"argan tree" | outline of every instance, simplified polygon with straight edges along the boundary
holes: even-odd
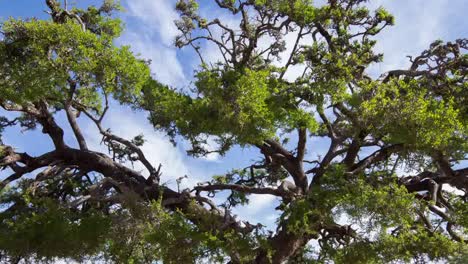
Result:
[[[181,17],[176,23],[180,33],[174,45],[194,50],[201,60],[188,90],[167,86],[153,79],[149,71],[149,63],[131,52],[129,47],[113,44],[122,30],[115,3],[107,0],[101,7],[73,8],[54,0],[46,0],[51,19],[9,19],[1,24],[0,55],[0,129],[40,130],[53,142],[53,148],[35,156],[17,151],[5,137],[0,142],[0,167],[4,170],[0,185],[0,259],[5,262],[40,261],[69,258],[79,261],[96,260],[118,263],[305,263],[371,263],[445,261],[467,263],[468,195],[468,168],[463,167],[468,151],[468,40],[461,39],[446,43],[437,40],[420,54],[409,58],[410,68],[370,75],[369,66],[382,60],[382,54],[374,53],[375,35],[394,23],[394,17],[384,9],[369,10],[365,0],[331,0],[316,6],[309,0],[215,0],[202,2],[231,16],[236,25],[201,17],[196,0],[179,0],[175,6]],[[247,168],[235,168],[186,190],[175,190],[163,184],[160,178],[168,164],[152,164],[140,148],[145,142],[144,137],[122,138],[101,124],[114,101],[139,110],[156,129],[164,131],[173,142],[185,140],[191,144],[188,154],[199,157],[214,152],[223,155],[233,147],[246,147],[258,150],[260,158]],[[232,208],[248,203],[250,194],[273,195],[279,200],[277,226],[271,231],[260,224],[243,221],[231,213]],[[90,148],[80,126],[81,121],[96,125],[109,152],[102,153]],[[207,61],[203,48],[215,47],[220,55],[216,61]],[[318,148],[311,138],[330,144],[322,156],[312,155]],[[137,171],[129,164],[134,162],[143,164],[147,172]],[[64,133],[72,135],[77,144],[65,143]],[[68,128],[60,127],[57,115],[62,115]],[[287,48],[285,37],[295,39],[292,47]],[[209,141],[216,141],[216,149],[206,147]],[[223,203],[212,198],[227,197]],[[293,76],[292,69],[302,72]]]

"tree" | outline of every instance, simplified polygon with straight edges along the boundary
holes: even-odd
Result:
[[[212,4],[240,21],[239,27],[231,27],[218,19],[210,20],[200,16],[196,0],[179,0],[175,6],[181,16],[176,24],[181,33],[174,43],[179,47],[191,47],[201,58],[191,91],[184,91],[160,83],[151,77],[148,64],[125,47],[116,47],[114,42],[123,28],[113,12],[121,8],[112,1],[105,1],[101,7],[69,8],[54,0],[47,0],[50,20],[31,20],[10,19],[2,24],[0,47],[0,105],[4,113],[16,112],[0,118],[0,128],[39,129],[52,140],[54,149],[37,156],[21,153],[0,141],[0,167],[10,174],[0,182],[0,259],[13,262],[24,260],[48,261],[56,258],[99,259],[112,262],[151,263],[158,260],[168,263],[190,263],[200,261],[239,263],[379,263],[436,260],[467,261],[468,196],[468,169],[462,166],[467,157],[468,117],[467,56],[468,40],[462,39],[446,43],[437,40],[418,56],[410,57],[411,67],[387,72],[376,78],[368,75],[366,69],[383,58],[374,52],[375,35],[394,23],[394,17],[382,8],[370,12],[362,0],[329,0],[325,5],[314,5],[310,0],[214,0]],[[202,156],[214,151],[206,148],[207,139],[214,139],[219,145],[215,152],[223,154],[235,146],[257,148],[263,158],[246,168],[236,169],[186,190],[174,190],[159,182],[163,169],[150,163],[140,147],[145,143],[144,136],[126,140],[101,125],[112,100],[145,111],[154,127],[167,133],[175,143],[178,135],[191,143],[190,155]],[[251,194],[273,195],[282,201],[276,231],[270,232],[260,225],[239,220],[230,212],[233,207],[247,203]],[[88,120],[97,126],[110,153],[101,153],[89,148],[77,119]],[[64,130],[55,119],[63,111],[77,143],[77,148],[64,142]],[[314,137],[330,143],[325,155],[316,159],[309,153],[315,146],[307,140]],[[207,62],[200,49],[209,44],[219,49],[220,56],[217,62]],[[141,162],[147,170],[148,177],[128,166],[128,162]],[[286,78],[291,67],[304,69],[297,78]],[[225,203],[217,204],[210,198],[228,192]],[[293,49],[286,49],[285,36],[295,36]],[[339,216],[344,216],[347,224],[338,224]]]

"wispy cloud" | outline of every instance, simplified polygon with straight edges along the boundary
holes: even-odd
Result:
[[[177,29],[174,23],[178,16],[174,9],[175,5],[175,1],[161,0],[133,0],[129,1],[125,1],[128,7],[129,15],[135,17],[143,23],[145,31],[149,31],[156,32],[164,45],[172,46],[174,39],[178,33]]]
[[[124,34],[119,40],[120,44],[130,45],[133,51],[139,54],[143,58],[151,61],[150,67],[156,79],[168,85],[180,87],[186,85],[187,81],[181,61],[177,58],[177,50],[174,45],[174,40],[178,32],[174,22],[178,17],[174,9],[174,2],[165,0],[134,0],[123,3],[128,11],[124,19],[127,25],[127,29]]]
[[[234,214],[238,215],[242,220],[246,220],[253,224],[260,223],[265,226],[270,230],[274,228],[274,223],[278,216],[278,212],[273,209],[278,206],[280,202],[276,197],[271,195],[257,194],[253,194],[249,196],[250,203],[245,206],[241,206],[237,207],[233,210]]]
[[[160,42],[153,40],[152,36],[141,32],[128,32],[120,38],[121,44],[130,45],[132,50],[142,58],[150,61],[150,68],[156,79],[163,83],[176,87],[179,87],[185,85],[187,81],[181,64],[177,57],[177,53],[175,48],[165,46],[165,45]]]
[[[378,43],[376,47],[378,51],[384,53],[384,62],[374,66],[368,71],[374,76],[393,69],[404,68],[409,66],[409,59],[405,56],[416,56],[429,46],[432,42],[438,39],[442,39],[447,41],[455,39],[450,21],[459,15],[457,10],[463,10],[463,1],[456,0],[452,1],[430,0],[398,1],[392,1],[381,0],[370,2],[370,7],[375,8],[382,6],[389,10],[396,18],[395,25],[386,29],[377,37]]]

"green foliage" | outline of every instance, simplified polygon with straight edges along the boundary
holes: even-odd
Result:
[[[122,237],[115,236],[109,242],[107,252],[105,252],[106,257],[118,263],[124,262],[131,263],[145,263],[159,260],[165,263],[194,263],[205,254],[202,248],[201,241],[205,236],[202,234],[179,213],[169,213],[162,208],[160,202],[155,202],[148,209],[139,205],[133,208],[133,215],[129,219],[131,222],[127,225],[116,225],[115,235],[119,234],[132,234],[129,240],[126,236]],[[135,210],[138,212],[139,217],[136,217]]]
[[[16,187],[7,191],[0,193],[0,202],[5,205],[12,200],[16,202],[16,206],[24,206],[19,210],[7,210],[0,213],[0,248],[9,255],[13,256],[32,257],[44,260],[50,260],[56,257],[67,258],[73,258],[77,260],[82,260],[84,256],[90,256],[96,254],[101,250],[107,234],[110,229],[110,220],[104,215],[96,211],[89,211],[85,213],[77,213],[67,208],[62,207],[50,198],[42,198],[34,197],[28,192],[21,192]]]
[[[453,255],[448,257],[448,263],[453,264],[462,264],[467,262],[468,260],[468,246],[465,245],[461,247],[460,251]]]
[[[382,173],[376,173],[351,179],[347,178],[342,166],[338,165],[334,165],[322,179],[322,185],[314,188],[306,199],[296,200],[287,208],[280,219],[288,219],[289,224],[288,227],[293,232],[316,232],[318,226],[325,226],[333,224],[336,221],[335,216],[346,215],[351,222],[358,225],[368,233],[377,231],[383,228],[399,226],[410,226],[413,222],[417,203],[415,203],[413,194],[407,192],[406,188],[398,185],[395,178]]]
[[[280,13],[287,14],[291,19],[295,21],[299,24],[304,25],[309,24],[313,22],[315,17],[317,8],[313,5],[313,1],[309,0],[296,0],[292,1],[278,0],[269,1],[265,0],[255,0],[255,4],[256,6],[264,8],[268,10],[273,10]]]
[[[68,208],[51,198],[38,196],[30,180],[21,182],[16,188],[3,189],[0,195],[0,202],[5,205],[15,201],[15,207],[0,213],[0,248],[4,254],[43,261],[52,260],[56,258],[70,258],[81,261],[95,257],[119,263],[147,263],[153,261],[162,261],[166,263],[197,263],[202,259],[209,259],[214,262],[221,263],[229,252],[239,252],[243,262],[251,261],[255,256],[255,252],[251,249],[258,247],[258,243],[262,243],[262,234],[256,234],[242,235],[235,232],[218,232],[216,228],[211,231],[201,231],[199,227],[187,220],[187,216],[179,211],[169,212],[162,207],[160,200],[149,205],[138,202],[128,197],[121,208],[116,208],[105,213],[93,207],[85,211]],[[199,217],[206,217],[206,223],[214,222],[208,218],[216,216],[210,214],[203,216],[197,213],[198,204],[193,203],[193,214]]]
[[[89,13],[83,13],[84,17],[89,20],[90,30],[83,31],[82,26],[70,19],[61,24],[50,21],[31,20],[27,21],[11,19],[3,23],[2,28],[5,37],[0,43],[0,64],[3,69],[0,75],[0,85],[2,89],[1,99],[20,104],[46,99],[51,102],[63,101],[74,90],[76,94],[76,100],[86,107],[96,110],[100,110],[102,94],[111,94],[120,102],[133,102],[140,91],[143,84],[149,76],[149,70],[146,63],[136,58],[126,46],[117,48],[113,44],[113,40],[120,32],[120,21],[96,16],[94,9],[90,9]],[[91,31],[99,31],[98,35]]]
[[[361,241],[353,243],[346,247],[329,251],[330,256],[335,263],[381,263],[398,262],[409,263],[413,260],[419,258],[435,261],[447,258],[448,256],[460,254],[463,250],[464,246],[458,243],[452,241],[442,234],[438,233],[430,234],[422,230],[407,230],[401,230],[397,237],[383,232],[376,241]]]
[[[450,200],[450,202],[454,208],[454,221],[455,221],[462,227],[466,230],[468,230],[468,206],[466,206],[466,201],[463,200],[464,198],[457,195],[451,195]]]
[[[368,176],[372,179],[356,179],[354,183],[350,185],[348,184],[344,186],[346,192],[341,201],[340,207],[350,218],[358,223],[367,217],[371,216],[368,222],[369,231],[376,228],[395,226],[407,226],[411,224],[415,215],[415,208],[414,195],[407,192],[406,187],[398,185],[394,180],[373,181],[380,175],[375,174]]]
[[[71,11],[80,16],[87,29],[95,34],[100,35],[106,35],[110,36],[114,38],[119,37],[122,31],[121,21],[112,17],[114,11],[122,11],[122,8],[120,4],[114,0],[104,0],[102,6],[99,8],[92,6],[88,7],[86,10],[75,8],[74,7]]]
[[[291,130],[296,127],[306,127],[313,131],[317,129],[317,123],[310,114],[298,107],[293,96],[287,94],[286,87],[276,80],[269,70],[262,70],[256,71],[248,69],[240,70],[222,70],[214,68],[201,70],[196,74],[195,90],[198,96],[195,98],[178,92],[152,81],[148,85],[144,91],[145,95],[143,106],[151,111],[150,121],[157,127],[165,129],[171,135],[181,134],[190,139],[196,146],[199,135],[207,134],[221,138],[219,142],[228,145],[235,143],[243,145],[259,143],[264,139],[274,136],[278,129]]]
[[[163,208],[160,201],[152,203],[151,208],[139,206],[133,209],[139,210],[140,217],[136,218],[133,214],[132,225],[116,225],[115,236],[108,243],[106,257],[116,262],[146,263],[150,260],[155,261],[162,261],[165,263],[199,263],[200,260],[207,259],[214,263],[222,263],[226,256],[231,252],[239,252],[242,261],[245,262],[251,261],[255,254],[252,250],[261,240],[261,236],[254,236],[250,235],[244,236],[238,234],[234,232],[203,231],[192,223],[187,220],[187,215],[182,214],[180,211],[170,212]],[[208,215],[202,216],[197,213],[196,217],[207,217],[204,222],[210,224],[210,218],[214,215]],[[119,237],[118,234],[126,234],[133,233],[131,241],[125,237]],[[192,205],[195,215],[197,206],[194,202]]]
[[[455,102],[455,97],[438,98],[430,96],[429,92],[424,88],[424,84],[417,80],[395,80],[386,84],[380,84],[376,87],[366,90],[366,93],[371,92],[376,94],[370,100],[366,100],[361,104],[362,114],[368,126],[378,135],[384,136],[388,142],[403,143],[407,146],[412,146],[416,149],[428,152],[435,149],[451,151],[462,148],[466,149],[467,127],[464,121],[465,115],[461,113]]]
[[[416,230],[404,229],[399,232],[398,236],[393,236],[386,234],[382,235],[375,245],[375,249],[381,256],[383,260],[395,260],[400,259],[409,262],[414,256],[423,255],[427,255],[428,259],[435,260],[452,255],[458,252],[462,249],[463,245],[455,242],[444,235],[438,232],[431,234],[422,230]]]

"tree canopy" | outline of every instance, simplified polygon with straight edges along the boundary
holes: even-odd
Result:
[[[131,52],[130,47],[114,44],[123,29],[119,18],[120,4],[106,0],[99,7],[70,8],[56,0],[46,0],[50,19],[10,19],[1,23],[0,34],[0,147],[0,168],[8,175],[0,180],[0,260],[14,262],[31,260],[45,262],[60,258],[107,261],[113,263],[197,263],[205,261],[216,263],[374,263],[444,261],[464,264],[468,259],[468,168],[464,167],[468,158],[468,39],[458,39],[451,42],[436,40],[424,51],[409,58],[410,68],[383,72],[379,76],[369,73],[370,66],[381,61],[383,55],[375,52],[376,35],[394,23],[394,17],[382,7],[371,11],[365,0],[329,0],[320,5],[308,0],[178,0],[175,6],[180,18],[175,22],[180,34],[174,41],[176,47],[193,49],[200,59],[190,90],[159,83],[149,71],[150,62]],[[113,101],[141,110],[156,130],[164,131],[172,142],[189,141],[188,154],[199,158],[214,152],[223,155],[236,146],[256,149],[262,158],[245,168],[236,168],[184,190],[176,190],[160,182],[165,168],[151,163],[141,148],[145,141],[144,135],[123,139],[102,124]],[[276,196],[281,202],[275,230],[239,219],[231,212],[234,207],[247,204],[251,194]],[[17,151],[1,134],[4,129],[30,130],[39,129],[53,141],[53,149],[36,156]],[[86,120],[97,127],[109,152],[103,153],[90,148],[79,121]],[[237,20],[236,26],[202,16],[198,6],[206,3]],[[324,156],[314,157],[314,137],[330,144]],[[208,45],[216,46],[220,56],[214,61],[208,61],[201,50]],[[141,162],[147,171],[143,173],[134,169],[128,162]],[[72,133],[77,145],[66,144],[64,133]],[[57,119],[63,112],[70,128],[61,127]],[[288,49],[285,38],[293,36],[295,45]],[[291,68],[301,69],[301,74],[291,77]],[[216,142],[216,149],[206,147],[209,140]]]

